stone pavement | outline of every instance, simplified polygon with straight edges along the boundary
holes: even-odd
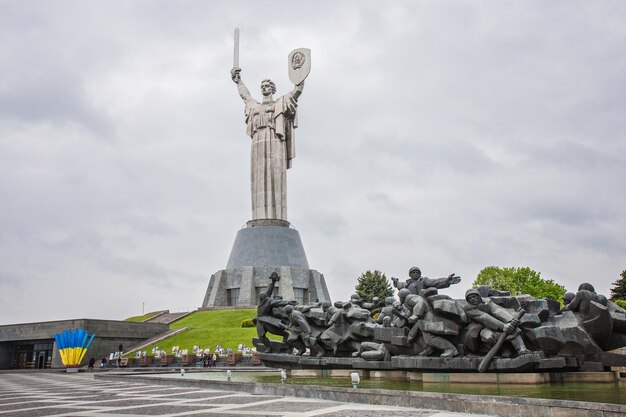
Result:
[[[83,373],[77,374],[24,372],[24,373],[0,373],[0,417],[29,417],[52,416],[64,417],[135,416],[216,416],[229,417],[240,416],[261,417],[265,416],[302,417],[324,416],[347,417],[491,417],[482,415],[445,412],[424,409],[357,404],[290,397],[245,394],[238,392],[191,388],[171,387],[141,383],[96,381],[91,374]]]

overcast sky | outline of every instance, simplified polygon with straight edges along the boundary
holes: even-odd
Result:
[[[348,299],[361,272],[374,268],[404,280],[414,264],[432,278],[458,273],[463,282],[443,293],[460,298],[484,266],[529,266],[574,291],[581,282],[591,282],[605,295],[626,264],[626,1],[475,1],[221,2],[187,1],[0,1],[0,324],[81,317],[119,319],[157,309],[188,310],[200,307],[211,274],[225,267],[237,231],[250,219],[249,164],[250,140],[245,134],[242,102],[229,75],[233,57],[233,29],[239,26],[241,76],[258,99],[260,80],[271,76],[281,95],[292,88],[287,75],[287,53],[298,47],[312,49],[312,70],[300,99],[296,159],[288,174],[288,220],[300,233],[311,267],[324,274],[333,299]]]

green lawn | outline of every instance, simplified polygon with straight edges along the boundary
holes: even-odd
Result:
[[[152,348],[158,346],[160,350],[164,350],[170,353],[173,346],[179,346],[180,350],[187,349],[191,352],[194,345],[199,346],[203,349],[208,348],[213,352],[217,344],[221,344],[224,349],[231,348],[236,350],[240,343],[252,348],[252,339],[257,335],[256,328],[241,328],[241,322],[245,319],[250,319],[256,316],[256,309],[238,309],[236,310],[225,310],[197,311],[171,324],[169,329],[178,329],[187,327],[191,329],[161,341],[144,349],[150,355]],[[267,335],[272,339],[281,340],[280,336]],[[134,358],[134,353],[129,356]]]
[[[241,322],[245,319],[251,319],[256,316],[256,309],[239,309],[235,310],[222,310],[200,311],[195,312],[171,324],[169,328],[174,329],[188,327],[202,329],[233,328],[241,328]]]

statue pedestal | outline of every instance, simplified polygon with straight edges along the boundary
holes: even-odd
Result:
[[[321,301],[331,301],[323,275],[309,268],[308,261],[298,231],[290,226],[286,221],[270,219],[250,220],[245,227],[238,232],[230,254],[226,269],[218,271],[212,275],[201,308],[226,307],[257,307],[259,294],[265,290],[270,282],[269,277],[273,271],[281,276],[273,295],[279,295],[288,300],[295,300],[302,305],[317,299]]]

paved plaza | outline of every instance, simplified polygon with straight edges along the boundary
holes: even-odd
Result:
[[[220,416],[225,417],[244,416],[259,417],[263,416],[306,417],[320,416],[353,417],[396,416],[405,417],[490,417],[473,414],[442,412],[434,410],[346,403],[290,397],[245,394],[238,392],[191,388],[171,387],[143,383],[95,381],[92,374],[84,373],[76,374],[23,372],[23,373],[0,373],[0,416],[20,417],[61,416],[87,417],[106,416]]]

